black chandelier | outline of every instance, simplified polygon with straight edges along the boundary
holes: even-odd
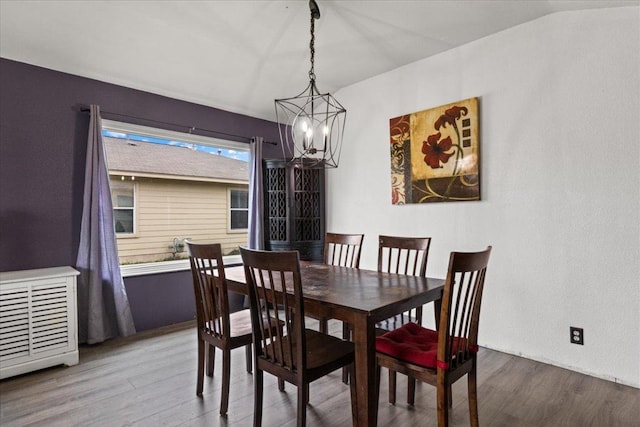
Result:
[[[309,83],[303,92],[295,97],[275,100],[276,115],[284,157],[294,164],[303,167],[319,167],[334,168],[338,166],[346,117],[346,110],[333,96],[328,93],[321,94],[316,86],[316,77],[314,71],[314,64],[315,20],[320,18],[319,8],[315,0],[309,0],[310,18],[310,58]]]

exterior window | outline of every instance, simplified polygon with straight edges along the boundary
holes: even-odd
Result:
[[[134,183],[132,182],[122,180],[124,181],[111,183],[111,191],[113,208],[114,224],[116,234],[135,234],[135,222]]]
[[[247,243],[249,158],[248,144],[177,132],[103,120],[103,137],[113,205],[114,228],[116,233],[120,266],[130,267],[127,271],[151,271],[155,268],[162,269],[165,262],[178,261],[174,264],[189,268],[186,240],[196,243],[221,242],[226,262],[238,262],[239,248]],[[156,267],[143,265],[157,263]]]
[[[248,227],[248,191],[244,189],[230,189],[229,192],[230,204],[229,202],[230,210],[229,216],[230,220],[230,230],[246,231]]]

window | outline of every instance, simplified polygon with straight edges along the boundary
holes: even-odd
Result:
[[[116,234],[135,234],[135,212],[134,183],[130,181],[126,181],[126,179],[123,175],[120,182],[115,181],[111,183],[111,189],[114,223]]]
[[[103,138],[110,180],[118,253],[123,275],[145,274],[189,268],[187,251],[184,242],[190,240],[196,243],[217,242],[222,244],[225,262],[240,262],[234,257],[239,247],[247,244],[248,207],[249,153],[247,144],[111,121],[103,119]]]
[[[248,191],[245,189],[229,189],[229,229],[236,231],[246,231],[248,227]]]

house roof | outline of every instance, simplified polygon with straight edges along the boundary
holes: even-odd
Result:
[[[148,176],[164,178],[209,181],[247,183],[249,174],[247,162],[189,148],[156,143],[133,141],[107,137],[103,137],[109,171],[115,173],[130,173],[139,176]]]

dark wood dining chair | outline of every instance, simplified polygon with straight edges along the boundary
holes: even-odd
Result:
[[[250,312],[247,308],[230,314],[228,293],[220,244],[197,244],[189,242],[185,242],[189,251],[196,306],[198,357],[196,394],[202,396],[205,367],[208,376],[213,376],[216,346],[222,351],[222,384],[220,414],[225,415],[228,409],[230,374],[230,364],[231,350],[242,346],[246,347],[246,371],[252,373],[252,359],[251,346],[253,337],[251,325]],[[276,330],[282,327],[273,318],[267,327]]]
[[[359,268],[361,248],[364,236],[364,234],[348,234],[330,233],[326,233],[323,252],[323,262],[324,264],[355,268]],[[320,318],[320,325],[319,330],[324,333],[328,333],[328,318]],[[348,327],[343,324],[343,338],[348,340]]]
[[[327,232],[325,236],[323,255],[323,263],[326,264],[354,268],[359,268],[362,243],[364,238],[364,234],[347,234],[331,233]],[[322,317],[318,319],[320,323],[319,329],[321,332],[328,333],[328,318]],[[350,328],[348,324],[343,323],[342,328],[342,337],[346,340],[350,340]],[[342,376],[344,384],[348,383],[348,373],[346,368],[343,368]]]
[[[262,418],[263,384],[263,370],[297,386],[297,426],[306,425],[306,408],[309,398],[309,384],[314,381],[346,365],[353,371],[354,355],[354,344],[326,334],[306,328],[298,251],[282,251],[278,252],[258,251],[240,248],[243,261],[249,296],[254,338],[254,357],[255,363],[254,386],[254,426],[260,426]],[[275,318],[285,323],[284,331],[273,331],[265,327],[264,321],[269,318]],[[352,421],[356,424],[355,384],[351,384]]]
[[[404,237],[379,235],[377,270],[383,272],[425,277],[431,238],[427,237]],[[378,335],[395,329],[407,323],[411,322],[422,325],[422,307],[418,307],[380,322],[376,326],[376,331]],[[389,402],[395,405],[396,393],[396,373],[389,368]],[[409,402],[415,392],[415,380],[408,377],[407,396]]]
[[[454,382],[467,374],[471,426],[478,427],[477,393],[476,378],[478,344],[477,346],[478,327],[486,270],[491,250],[491,245],[484,251],[473,253],[452,252],[450,256],[448,271],[443,294],[440,318],[437,332],[414,323],[410,323],[376,338],[377,384],[378,394],[380,385],[380,367],[386,367],[437,387],[437,401],[438,423],[440,427],[448,426],[449,418],[449,411],[452,406],[451,387]]]

